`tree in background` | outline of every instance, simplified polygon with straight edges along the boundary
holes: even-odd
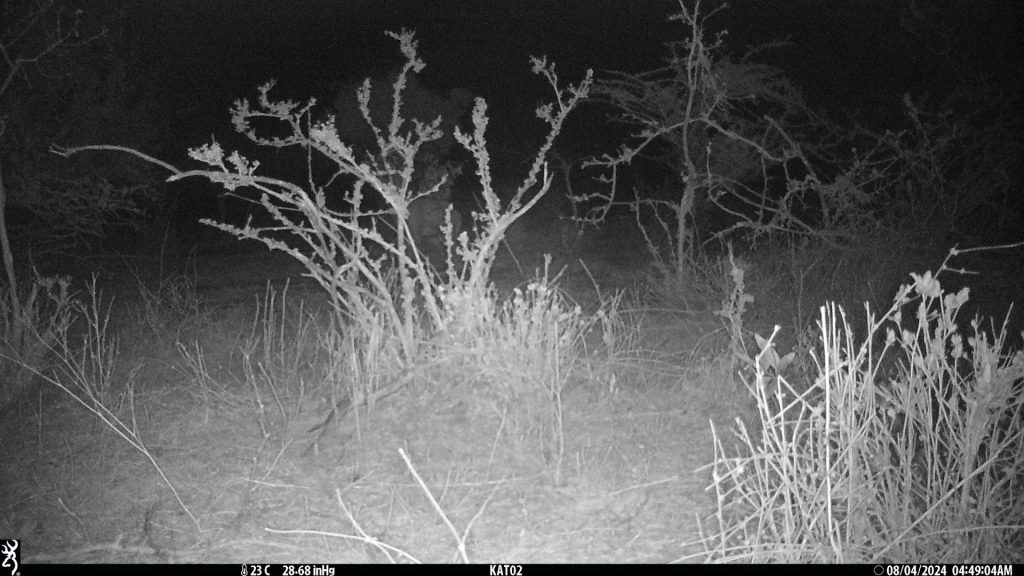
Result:
[[[63,251],[90,238],[101,238],[120,227],[139,228],[146,217],[146,207],[155,198],[156,182],[151,168],[130,158],[82,157],[70,163],[49,153],[50,144],[88,141],[130,141],[139,146],[154,145],[160,132],[159,111],[125,28],[126,13],[121,3],[94,4],[95,12],[87,13],[59,0],[37,0],[24,3],[4,3],[2,21],[10,23],[0,33],[3,68],[0,98],[0,188],[7,210],[5,221],[15,254],[31,251],[35,255]]]
[[[19,266],[26,254],[34,258],[73,248],[89,238],[101,238],[120,226],[137,228],[144,222],[146,203],[155,197],[152,174],[135,161],[84,156],[72,163],[48,153],[52,142],[79,142],[85,139],[129,141],[142,145],[156,138],[158,125],[153,123],[153,102],[140,82],[124,30],[124,9],[120,3],[92,5],[98,10],[90,15],[63,0],[6,1],[0,7],[0,128],[0,240],[5,274],[0,296],[0,407],[8,402],[29,383],[33,372],[38,372],[52,342],[71,323],[73,306],[68,280],[35,275],[24,290],[18,287]]]

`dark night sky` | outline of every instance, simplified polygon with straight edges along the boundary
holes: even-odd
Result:
[[[578,82],[586,68],[638,71],[656,67],[665,53],[663,42],[683,37],[681,24],[667,21],[667,15],[677,9],[677,2],[665,0],[147,0],[131,7],[132,30],[143,43],[143,58],[161,74],[161,88],[172,97],[170,115],[178,128],[174,137],[194,144],[231,131],[227,110],[234,99],[254,96],[257,84],[276,77],[279,96],[305,100],[310,96],[326,97],[328,83],[366,74],[401,62],[396,42],[384,36],[384,30],[415,29],[420,43],[420,56],[428,63],[422,79],[441,88],[464,87],[487,98],[495,131],[528,123],[540,127],[531,110],[551,93],[529,70],[528,55],[546,55],[556,63],[564,81]],[[727,46],[734,51],[772,40],[791,40],[791,47],[766,54],[767,62],[783,66],[813,104],[844,109],[876,107],[909,89],[942,85],[946,72],[908,54],[919,48],[899,25],[897,0],[740,0],[711,20],[711,30],[728,29]],[[981,0],[967,5],[988,7],[962,16],[961,22],[973,22],[958,33],[964,49],[986,52],[988,43],[1004,51],[1020,22],[992,1]]]
[[[163,83],[180,111],[190,110],[185,123],[211,127],[212,121],[229,130],[227,108],[235,98],[254,96],[257,84],[276,77],[278,95],[299,99],[317,96],[323,100],[330,82],[357,77],[403,62],[396,42],[384,35],[384,30],[414,29],[419,40],[420,56],[428,64],[422,79],[440,88],[464,87],[487,98],[494,121],[533,122],[532,108],[551,93],[529,70],[529,55],[548,55],[565,79],[577,83],[587,68],[632,68],[644,62],[656,64],[663,53],[661,46],[673,29],[666,21],[668,2],[658,2],[529,0],[405,1],[199,1],[146,2],[145,10],[138,15],[136,29],[145,42],[145,57],[155,68],[167,71]]]

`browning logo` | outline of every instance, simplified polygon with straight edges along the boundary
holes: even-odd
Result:
[[[20,573],[20,542],[15,539],[4,540],[0,545],[0,558],[3,558],[0,562],[0,568],[3,568],[0,575],[7,576],[18,576]]]

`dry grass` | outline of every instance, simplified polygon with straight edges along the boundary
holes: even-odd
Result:
[[[796,391],[784,377],[758,367],[748,385],[757,402],[760,429],[749,430],[741,421],[737,425],[738,451],[715,429],[717,455],[712,470],[719,507],[704,539],[707,558],[716,561],[773,562],[1020,562],[1022,518],[1021,490],[1024,393],[1024,356],[1006,348],[1006,329],[988,334],[976,319],[965,336],[956,323],[957,313],[968,298],[968,292],[943,293],[937,279],[926,272],[901,290],[890,310],[878,321],[868,315],[868,339],[857,339],[839,307],[822,307],[813,385]],[[899,370],[892,380],[884,380],[878,366],[888,354],[897,355]],[[884,350],[873,349],[874,333],[886,331]]]

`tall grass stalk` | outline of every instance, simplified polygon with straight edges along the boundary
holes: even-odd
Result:
[[[31,386],[35,374],[47,371],[52,347],[67,337],[67,332],[75,318],[77,303],[70,289],[70,279],[62,277],[44,277],[36,273],[26,295],[18,294],[13,286],[0,287],[0,409],[4,409]]]
[[[718,506],[704,541],[707,559],[714,561],[791,562],[1020,562],[1024,519],[1021,484],[1024,465],[1024,353],[1006,351],[1006,324],[995,337],[985,332],[978,319],[971,323],[972,334],[965,336],[957,328],[956,315],[969,296],[966,288],[955,295],[943,293],[939,281],[928,272],[901,290],[893,306],[877,323],[869,314],[867,339],[858,343],[841,309],[834,305],[821,308],[819,345],[815,353],[817,376],[809,388],[799,393],[782,377],[756,367],[750,387],[756,401],[761,431],[752,431],[738,419],[735,432],[739,447],[732,449],[712,423],[716,452],[715,462],[710,465]],[[885,380],[879,367],[891,353],[898,367],[894,377]],[[882,352],[872,346],[886,324],[903,328],[888,329]],[[913,321],[901,314],[909,305]]]
[[[24,365],[33,374],[66,394],[98,418],[108,428],[127,442],[150,462],[169,489],[181,508],[186,513],[197,529],[201,529],[199,522],[183,501],[175,487],[140,437],[134,415],[134,370],[128,371],[126,377],[118,378],[118,348],[116,338],[110,337],[108,325],[110,306],[103,310],[101,298],[94,278],[87,288],[88,300],[76,304],[76,314],[86,325],[76,341],[67,329],[57,332],[54,342],[47,351],[52,361],[52,369],[43,372],[33,366]],[[130,417],[130,425],[110,407],[116,404],[119,412],[126,407]],[[128,401],[127,407],[123,406],[123,399]]]
[[[498,303],[494,297],[480,298],[455,290],[442,292],[448,322],[443,328],[439,346],[471,372],[473,381],[478,383],[476,410],[501,418],[509,434],[519,441],[538,442],[547,461],[559,476],[565,448],[563,395],[573,375],[579,373],[586,351],[585,337],[593,329],[604,329],[612,326],[606,319],[616,316],[617,297],[602,303],[599,313],[587,314],[556,287],[557,278],[549,275],[548,260],[543,273],[523,289],[517,288],[506,302]],[[605,342],[614,341],[609,335]]]

